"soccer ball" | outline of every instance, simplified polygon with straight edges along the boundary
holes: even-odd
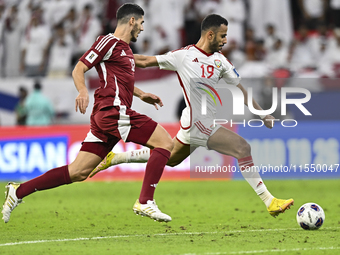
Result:
[[[297,213],[297,221],[300,226],[304,229],[307,230],[313,230],[318,229],[323,225],[325,218],[325,214],[323,210],[318,204],[314,203],[306,203],[300,207]]]

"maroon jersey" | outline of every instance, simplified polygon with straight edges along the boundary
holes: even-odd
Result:
[[[103,108],[110,106],[117,106],[125,108],[130,108],[132,103],[134,84],[135,61],[132,51],[127,43],[114,36],[112,33],[105,36],[99,36],[92,46],[80,59],[86,66],[90,68],[95,67],[98,73],[100,80],[100,87],[95,92],[95,101],[93,111],[94,113]]]

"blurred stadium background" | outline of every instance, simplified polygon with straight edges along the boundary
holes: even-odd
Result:
[[[340,127],[339,99],[340,95],[340,0],[187,0],[135,0],[145,11],[145,31],[141,33],[137,43],[131,45],[134,52],[148,55],[159,54],[190,44],[196,43],[200,35],[200,22],[207,14],[218,13],[229,20],[228,42],[222,52],[231,60],[243,78],[242,84],[253,87],[258,100],[265,110],[271,107],[271,88],[287,86],[307,88],[313,95],[306,107],[313,115],[306,117],[295,107],[290,107],[288,117],[297,120],[299,124],[294,128],[285,128],[279,125],[272,130],[237,127],[236,131],[251,143],[256,164],[269,164],[277,166],[326,165],[328,171],[268,174],[268,178],[330,178],[339,177],[339,171],[334,171],[339,161]],[[90,95],[90,104],[85,116],[74,110],[74,100],[77,94],[70,74],[79,57],[90,47],[98,35],[113,32],[116,23],[115,14],[118,7],[128,1],[118,0],[0,0],[0,180],[25,180],[37,176],[51,168],[65,164],[73,160],[88,130],[94,92],[98,85],[95,69],[87,73],[87,83]],[[136,86],[143,90],[159,95],[165,105],[158,111],[137,99],[133,104],[133,109],[150,116],[161,124],[174,136],[178,129],[178,117],[183,105],[183,98],[175,73],[154,69],[136,69]],[[31,93],[36,82],[41,83],[43,94],[48,97],[53,106],[55,113],[52,124],[47,126],[28,126],[18,122],[18,106],[20,102],[20,89]],[[143,177],[144,164],[117,165],[104,173],[98,174],[96,180],[139,180]],[[166,168],[164,179],[188,180],[190,164],[187,160],[175,168]],[[235,164],[232,160],[213,153],[198,150],[193,157],[207,161]],[[138,145],[119,143],[115,151],[135,149]],[[236,174],[227,178],[239,178]]]

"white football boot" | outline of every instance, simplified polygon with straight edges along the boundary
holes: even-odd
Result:
[[[156,204],[155,200],[149,200],[148,199],[147,204],[141,204],[138,199],[137,199],[133,207],[133,210],[136,215],[140,214],[141,216],[145,216],[150,217],[150,218],[160,222],[168,222],[172,220],[172,218],[168,215],[161,212]]]
[[[20,184],[9,182],[6,186],[6,190],[5,195],[6,193],[5,201],[3,205],[2,213],[3,215],[2,219],[3,219],[6,224],[9,221],[11,213],[18,204],[22,203],[22,199],[18,199],[16,195],[16,190],[19,188]]]

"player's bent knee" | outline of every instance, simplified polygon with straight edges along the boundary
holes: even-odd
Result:
[[[78,174],[80,175],[74,175],[70,176],[72,182],[80,182],[86,180],[87,176],[82,175]]]
[[[87,170],[78,171],[74,171],[70,172],[70,178],[72,182],[80,182],[86,180],[89,175],[90,172],[89,169],[85,169]]]
[[[174,142],[170,139],[165,139],[163,140],[162,140],[158,146],[155,146],[166,150],[168,150],[170,153],[173,150],[174,146]]]
[[[165,148],[171,152],[174,148],[174,143],[172,139],[168,139],[166,145],[167,148]]]
[[[148,146],[152,148],[161,148],[167,150],[171,152],[172,151],[174,147],[174,143],[171,137],[166,131],[163,127],[159,126],[158,125],[156,129],[146,144]]]
[[[88,175],[88,174],[81,173],[78,177],[78,182],[85,181],[87,179]]]

